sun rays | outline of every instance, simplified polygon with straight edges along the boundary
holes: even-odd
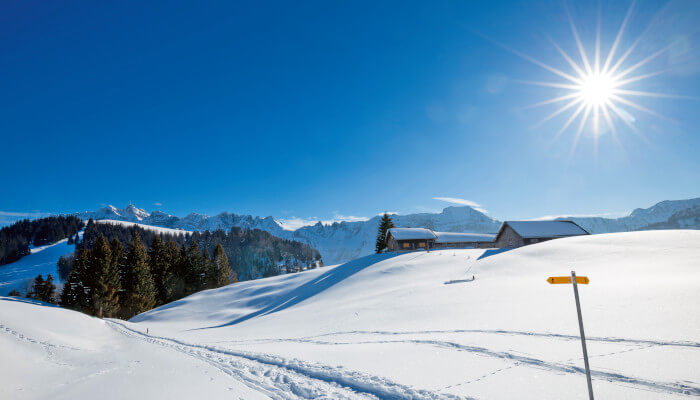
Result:
[[[556,68],[519,52],[513,51],[518,55],[527,60],[556,75],[557,80],[541,82],[524,81],[528,84],[557,89],[557,95],[526,107],[557,107],[536,126],[552,121],[556,116],[565,121],[556,134],[555,139],[570,129],[575,130],[572,151],[584,132],[591,132],[596,143],[602,132],[609,131],[618,142],[618,130],[616,124],[622,124],[641,135],[635,124],[636,119],[631,116],[638,111],[657,117],[664,117],[634,100],[639,97],[675,98],[680,96],[637,90],[633,90],[630,85],[658,76],[665,71],[658,71],[642,73],[640,69],[664,53],[669,47],[662,48],[634,63],[628,61],[642,39],[643,33],[628,48],[622,48],[621,41],[634,7],[634,1],[630,6],[621,24],[614,40],[606,54],[601,53],[601,26],[599,13],[594,46],[592,55],[587,52],[579,34],[573,19],[569,13],[569,24],[578,54],[572,55],[566,52],[557,42],[549,40],[569,68]]]

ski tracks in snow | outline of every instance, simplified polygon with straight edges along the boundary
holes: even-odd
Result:
[[[471,333],[543,337],[564,340],[581,340],[578,336],[549,333],[497,330],[436,330],[432,331],[408,331],[404,332],[382,331],[355,331],[335,332],[299,338],[277,339],[263,339],[247,341],[233,341],[229,343],[257,343],[288,342],[305,343],[321,345],[404,344],[426,345],[459,351],[465,351],[481,356],[504,359],[514,361],[511,366],[499,369],[467,381],[442,388],[444,390],[478,381],[506,370],[521,366],[537,368],[551,371],[556,373],[585,374],[584,368],[568,363],[579,359],[571,359],[560,362],[554,362],[503,351],[496,351],[483,347],[462,344],[450,341],[430,339],[403,339],[402,336],[411,335],[455,333]],[[599,379],[639,389],[668,393],[696,396],[700,397],[700,387],[692,385],[692,382],[660,382],[629,376],[615,372],[592,370],[591,374],[594,379]],[[593,337],[586,340],[628,345],[632,347],[623,350],[591,356],[595,357],[604,357],[659,346],[694,348],[700,347],[700,343],[685,341],[662,341],[616,338]],[[393,338],[385,340],[349,340],[344,341],[330,340],[330,337],[342,335],[367,336],[388,336]]]
[[[68,364],[58,361],[55,354],[55,349],[82,350],[74,347],[53,344],[48,342],[39,340],[25,335],[24,334],[6,326],[0,323],[0,332],[4,332],[12,336],[16,339],[22,341],[41,346],[46,353],[48,361],[60,366],[68,366]]]
[[[206,362],[250,387],[274,399],[389,399],[465,399],[456,395],[427,391],[396,383],[384,378],[360,372],[347,370],[341,367],[335,367],[293,359],[288,359],[273,355],[244,352],[204,345],[186,343],[176,339],[148,335],[130,328],[117,320],[106,320],[112,328],[125,335],[154,344],[173,349]]]

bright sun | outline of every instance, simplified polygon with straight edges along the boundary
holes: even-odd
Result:
[[[582,82],[579,86],[578,90],[580,99],[587,105],[597,107],[603,106],[611,100],[616,84],[616,80],[606,74],[594,73],[583,78]]]
[[[600,127],[607,127],[617,141],[617,131],[614,121],[619,120],[636,133],[641,135],[634,123],[636,119],[631,115],[630,108],[660,117],[660,115],[630,99],[639,96],[648,97],[683,98],[679,96],[635,90],[630,90],[629,85],[658,75],[663,71],[634,75],[633,73],[668,50],[670,46],[643,57],[637,62],[631,65],[625,65],[633,51],[642,40],[641,35],[628,48],[620,48],[621,37],[630,17],[634,3],[632,3],[606,55],[601,54],[600,31],[600,19],[598,23],[594,52],[592,58],[587,54],[570,14],[569,21],[577,49],[579,60],[575,60],[554,41],[552,43],[571,69],[567,71],[553,67],[513,49],[509,50],[531,62],[553,73],[564,80],[557,82],[538,82],[526,81],[525,83],[553,88],[559,91],[558,96],[532,105],[527,108],[556,104],[563,104],[539,123],[543,123],[568,111],[569,116],[563,126],[556,135],[557,138],[576,122],[577,127],[572,149],[575,148],[580,136],[586,127],[590,127],[596,142],[602,131]]]

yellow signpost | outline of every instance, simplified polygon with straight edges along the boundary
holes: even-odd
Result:
[[[563,277],[551,277],[547,278],[547,282],[551,284],[569,284],[572,282],[570,276],[567,276]],[[588,278],[584,276],[577,276],[576,279],[576,283],[579,284],[587,284],[590,282]]]
[[[589,400],[594,400],[592,386],[590,371],[587,353],[583,323],[578,291],[577,284],[589,284],[589,279],[584,276],[576,276],[575,271],[571,271],[571,276],[557,277],[551,277],[547,278],[547,282],[551,284],[571,284],[573,281],[573,286],[576,305],[583,353],[589,396]]]

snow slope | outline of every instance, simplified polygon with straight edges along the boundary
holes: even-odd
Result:
[[[180,229],[167,228],[156,226],[148,225],[137,223],[125,221],[105,219],[106,220],[95,220],[96,223],[100,223],[116,225],[120,225],[126,227],[130,227],[135,226],[161,234],[178,235],[183,234],[187,235],[193,232]]]
[[[242,385],[269,398],[376,398],[587,399],[576,316],[571,285],[548,285],[547,276],[568,275],[572,269],[590,278],[591,284],[579,287],[596,397],[601,398],[634,399],[700,398],[700,380],[696,372],[700,357],[700,231],[649,231],[575,237],[550,241],[486,257],[484,250],[472,249],[373,255],[334,267],[240,283],[199,293],[137,316],[129,322],[110,320],[104,323],[131,341],[141,343],[144,353],[152,347],[204,361],[212,374],[217,370],[227,375],[230,386],[243,391]],[[6,303],[0,302],[0,321],[18,332],[51,343],[49,328],[24,313],[8,314]],[[141,366],[123,363],[117,365],[139,377]],[[74,340],[86,347],[95,346],[91,334]],[[27,369],[33,360],[24,361],[21,349],[13,362]],[[155,355],[142,358],[146,364],[158,362]],[[49,390],[49,384],[41,383],[35,390]],[[51,360],[76,365],[59,356]],[[4,387],[6,378],[0,373],[0,387]],[[37,374],[35,382],[43,382],[42,372]]]
[[[67,243],[67,238],[51,245],[31,248],[31,254],[20,259],[12,263],[4,265],[0,265],[0,295],[7,295],[11,290],[15,289],[24,294],[29,281],[41,273],[45,279],[49,273],[53,276],[58,287],[59,279],[57,268],[57,262],[60,256],[71,254],[74,252],[75,245]]]
[[[137,316],[129,322],[114,320],[101,321],[66,310],[0,301],[0,354],[9,354],[11,369],[0,367],[0,398],[31,398],[56,397],[91,398],[102,390],[121,387],[129,376],[128,390],[143,398],[161,398],[158,388],[167,373],[177,374],[168,383],[168,396],[179,398],[231,398],[232,394],[218,390],[226,387],[242,398],[379,398],[404,399],[472,398],[487,399],[587,399],[576,316],[571,286],[547,284],[547,276],[568,275],[572,269],[590,278],[591,284],[579,287],[596,397],[614,399],[663,399],[700,397],[700,380],[696,372],[700,357],[700,231],[649,231],[575,237],[550,241],[486,257],[485,251],[475,249],[372,255],[342,265],[230,285],[199,293]]]
[[[224,398],[255,399],[268,398],[237,381],[232,381],[227,374],[201,359],[150,344],[114,328],[110,323],[75,312],[25,299],[0,297],[0,384],[0,398],[5,399],[132,399],[171,399]]]
[[[411,390],[426,390],[420,397],[452,395],[482,398],[586,398],[572,288],[567,285],[547,285],[547,276],[568,275],[572,269],[591,278],[591,285],[581,287],[582,306],[588,336],[595,391],[603,398],[670,398],[683,395],[700,396],[700,381],[692,367],[700,362],[700,231],[660,231],[599,235],[555,240],[477,260],[484,250],[450,250],[367,257],[330,269],[243,283],[195,295],[134,318],[129,326],[148,327],[159,335],[249,357],[269,357],[311,373],[323,373],[332,381],[350,380],[349,387],[373,386],[380,397],[387,397],[392,390],[408,398]],[[451,285],[445,282],[470,280],[473,274],[477,279]]]

